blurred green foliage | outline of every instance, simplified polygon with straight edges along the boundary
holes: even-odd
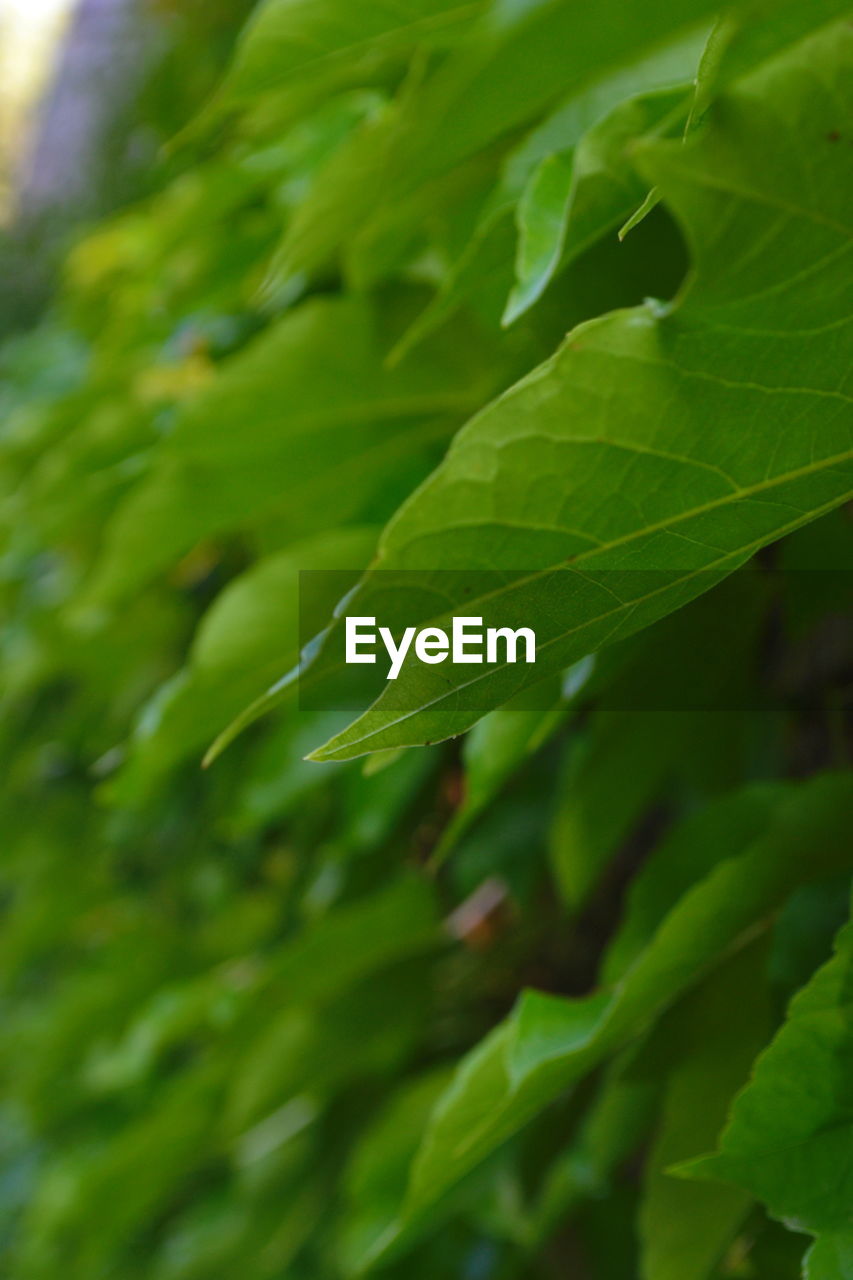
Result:
[[[191,23],[138,111],[173,124],[172,81],[195,110],[148,195],[78,238],[49,312],[2,345],[2,723],[0,1270],[12,1280],[338,1280],[365,1273],[410,1279],[848,1280],[853,1271],[851,942],[850,630],[840,594],[852,569],[849,248],[851,36],[845,6],[805,0],[737,4],[722,20],[708,3],[546,0],[264,0],[248,20],[217,94],[202,100],[228,22]],[[487,707],[424,712],[424,689],[406,684],[406,732],[374,707],[362,732],[345,712],[300,710],[293,687],[276,684],[299,659],[298,571],[315,570],[389,568],[540,569],[592,540],[637,549],[607,572],[664,568],[678,577],[664,604],[608,631],[594,599],[575,650],[560,649],[541,710],[518,709],[499,685]],[[199,760],[215,738],[257,698],[270,710],[204,773]],[[326,741],[332,764],[306,761]]]

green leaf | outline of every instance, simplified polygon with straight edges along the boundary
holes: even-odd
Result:
[[[823,1234],[809,1250],[804,1260],[803,1280],[851,1280],[853,1276],[853,1230]]]
[[[367,0],[355,7],[342,0],[266,0],[256,10],[241,39],[224,91],[238,100],[281,87],[291,89],[302,80],[350,73],[368,58],[407,51],[419,45],[442,43],[463,33],[486,6],[486,0]]]
[[[143,140],[142,195],[79,236],[0,234],[7,288],[0,326],[0,905],[0,1275],[10,1280],[351,1280],[372,1262],[388,1280],[528,1280],[550,1269],[587,1280],[800,1280],[851,1280],[849,976],[836,984],[837,1010],[806,1015],[782,1123],[815,1122],[805,1141],[764,1146],[755,1161],[802,1179],[831,1220],[809,1235],[769,1216],[751,1188],[672,1172],[718,1144],[766,1022],[766,979],[775,1018],[825,963],[850,908],[849,589],[853,527],[847,468],[828,461],[850,447],[849,257],[843,239],[853,184],[847,12],[831,0],[301,0],[164,0],[143,6],[154,31],[143,93],[119,112],[102,84],[86,86],[112,137],[92,141],[91,221],[125,183],[124,143]],[[470,613],[469,586],[487,625],[532,625],[545,643],[532,685],[431,683],[383,701],[385,746],[323,767],[303,758],[385,690],[385,667],[337,666],[341,617],[355,605],[394,627]],[[280,711],[208,773],[196,757],[224,722],[256,695]],[[231,50],[237,54],[196,146],[156,163],[157,144],[195,110]],[[836,507],[730,573],[752,547],[835,501]],[[617,230],[652,186],[661,203],[623,244]],[[463,743],[406,748],[476,722]],[[720,10],[688,124],[700,50]],[[518,321],[501,327],[514,282]],[[435,723],[417,719],[438,691]]]
[[[694,725],[679,711],[597,711],[587,740],[572,745],[561,787],[561,798],[551,833],[551,860],[563,900],[574,910],[585,901],[601,872],[672,773],[676,759],[682,755]],[[614,789],[613,778],[621,779],[619,787]]]
[[[708,108],[716,93],[790,45],[805,38],[822,26],[844,17],[850,11],[846,0],[809,0],[808,4],[800,0],[752,0],[731,9],[718,20],[710,36],[699,67],[690,124],[691,129]]]
[[[853,1173],[849,1157],[853,1139],[851,1084],[853,1077],[853,926],[847,925],[838,936],[835,955],[792,1001],[786,1022],[764,1054],[759,1058],[751,1082],[736,1101],[717,1153],[681,1167],[685,1176],[717,1179],[747,1189],[766,1203],[770,1214],[796,1228],[832,1240],[821,1244],[809,1264],[813,1274],[842,1275],[849,1261],[849,1241],[853,1224]]]
[[[271,958],[269,972],[282,996],[302,1005],[327,999],[381,967],[442,944],[434,890],[425,877],[403,872],[380,890],[350,903],[339,905],[335,911],[286,945]]]
[[[661,1123],[646,1165],[639,1224],[643,1280],[707,1280],[745,1216],[751,1201],[749,1194],[730,1188],[692,1185],[668,1174],[669,1166],[707,1148],[722,1130],[733,1095],[745,1084],[753,1059],[766,1040],[770,1030],[770,1006],[765,973],[767,942],[763,938],[725,962],[675,1011],[667,1033],[675,1039],[677,1061],[668,1071]]]
[[[510,325],[537,301],[557,271],[564,268],[598,239],[614,229],[641,197],[645,184],[629,160],[631,146],[640,138],[663,133],[682,117],[687,97],[686,86],[650,91],[621,101],[584,135],[573,152],[559,152],[544,159],[531,177],[518,205],[519,245],[516,266],[516,283],[503,316],[503,324]]]
[[[620,241],[624,240],[628,234],[644,220],[659,204],[661,200],[661,194],[657,188],[653,187],[619,230],[618,234]]]
[[[399,964],[386,970],[379,969],[366,981],[347,985],[343,995],[307,1009],[295,998],[282,1005],[280,1011],[263,1016],[255,1035],[251,1023],[245,1024],[220,1122],[222,1132],[249,1160],[275,1133],[276,1118],[289,1103],[298,1113],[307,1102],[305,1121],[313,1121],[321,1106],[360,1080],[383,1076],[410,1053],[421,1029],[425,1005],[423,992],[426,969]],[[386,1016],[389,1006],[397,1010],[395,1018]]]
[[[553,164],[562,155],[574,174],[560,215],[551,225],[554,233],[548,253],[543,249],[543,271],[533,271],[522,299],[519,282],[507,304],[502,295],[503,324],[511,324],[538,299],[557,268],[564,268],[617,223],[638,199],[644,185],[628,159],[628,143],[666,121],[674,111],[677,119],[686,109],[687,91],[664,88],[690,78],[699,54],[699,39],[692,33],[619,70],[579,88],[505,157],[500,180],[481,213],[471,239],[446,276],[436,296],[401,341],[399,352],[408,351],[467,302],[481,311],[490,307],[492,293],[511,269],[512,219],[518,224],[521,245],[529,215],[537,218],[539,199],[531,189],[541,168]]]
[[[709,37],[699,64],[692,107],[686,126],[686,133],[692,132],[719,92],[786,48],[848,12],[847,0],[826,0],[805,4],[800,0],[752,0],[752,3],[729,9],[717,22]],[[653,187],[618,232],[621,240],[657,206],[661,198],[659,191]]]
[[[568,206],[573,177],[573,156],[571,152],[557,152],[545,158],[536,169],[520,200],[517,213],[519,240],[516,264],[516,283],[503,322],[509,323],[529,307],[542,292],[558,265],[565,234]]]
[[[650,1042],[641,1040],[616,1056],[608,1065],[595,1098],[585,1114],[577,1136],[549,1170],[536,1206],[533,1233],[534,1241],[546,1240],[565,1220],[566,1215],[587,1199],[605,1197],[621,1164],[635,1152],[651,1130],[660,1102],[663,1084],[659,1072],[651,1071],[642,1061]]]
[[[751,3],[727,10],[717,21],[709,37],[698,67],[692,105],[685,131],[688,135],[698,124],[719,92],[789,46],[806,37],[822,26],[842,17],[849,10],[845,0],[820,0],[816,3],[803,4],[801,0],[784,0],[781,4],[773,0],[752,0]],[[657,188],[653,188],[618,232],[623,240],[659,203],[661,196]]]
[[[470,240],[443,280],[433,299],[402,337],[391,358],[395,360],[404,358],[432,333],[441,328],[466,303],[481,309],[492,305],[497,319],[500,302],[492,302],[493,295],[499,294],[501,301],[512,278],[512,260],[515,238],[511,201],[496,199],[481,217]]]
[[[678,824],[655,851],[632,882],[622,922],[605,955],[602,977],[607,984],[615,983],[626,973],[641,954],[669,912],[692,885],[709,875],[722,856],[731,856],[757,839],[767,827],[785,794],[784,783],[754,783],[701,808]]]
[[[837,370],[850,364],[850,323],[841,267],[851,247],[845,211],[846,158],[828,138],[849,109],[853,35],[845,25],[810,41],[747,80],[712,111],[708,130],[689,144],[643,144],[637,162],[685,227],[693,254],[694,278],[673,306],[651,304],[580,326],[553,358],[480,414],[456,437],[446,460],[389,525],[380,545],[379,569],[386,589],[393,570],[495,569],[495,540],[511,548],[509,585],[489,600],[489,616],[539,623],[537,664],[468,670],[410,664],[364,715],[315,754],[317,759],[337,759],[454,735],[531,683],[680,606],[747,560],[755,550],[846,501],[853,492],[853,426],[849,396]],[[370,576],[351,608],[369,616]],[[468,593],[465,614],[483,603]],[[660,571],[656,588],[641,571]]]
[[[420,352],[418,362],[388,371],[382,363],[396,323],[411,312],[413,298],[389,298],[381,309],[360,298],[312,299],[296,309],[222,367],[220,375],[186,407],[156,455],[150,476],[128,497],[111,524],[88,596],[89,605],[114,604],[166,567],[203,537],[250,523],[268,513],[280,510],[300,537],[370,516],[406,491],[426,465],[435,448],[488,393],[494,379],[472,334],[442,335],[439,344]]]
[[[415,190],[488,150],[503,147],[514,131],[537,122],[543,111],[585,92],[597,82],[624,73],[621,95],[637,90],[625,85],[649,74],[651,87],[659,83],[653,72],[655,57],[668,61],[667,45],[682,42],[698,56],[695,35],[716,10],[709,0],[683,0],[677,9],[665,0],[642,4],[635,0],[604,0],[594,12],[586,7],[552,0],[523,6],[514,16],[500,6],[473,40],[452,53],[431,75],[417,72],[382,118],[353,136],[321,174],[285,234],[275,270],[285,278],[326,265],[374,214],[407,199]],[[550,151],[572,142],[569,136]]]
[[[399,1187],[405,1181],[410,1163],[437,1097],[447,1084],[448,1070],[442,1066],[405,1083],[384,1105],[377,1119],[372,1122],[360,1140],[344,1175],[344,1188],[348,1204],[342,1227],[342,1250],[348,1271],[357,1272],[360,1259],[371,1250],[393,1220],[399,1198]]]
[[[397,1232],[405,1232],[470,1169],[601,1061],[637,1036],[720,959],[750,941],[798,883],[851,865],[848,835],[853,813],[853,779],[835,774],[792,789],[769,828],[739,856],[722,859],[712,873],[686,893],[663,921],[646,947],[612,991],[604,990],[582,1000],[569,1000],[528,992],[509,1016],[461,1063],[453,1082],[437,1108],[412,1171],[409,1191]],[[382,1244],[387,1249],[397,1240],[394,1232]]]
[[[449,167],[535,117],[553,103],[630,62],[636,65],[643,57],[681,35],[686,39],[715,9],[705,0],[689,0],[676,9],[662,0],[641,4],[633,0],[604,0],[595,11],[553,0],[522,7],[517,21],[494,21],[491,36],[455,53],[425,85],[422,93],[411,97],[398,124],[398,154],[408,157],[403,182],[419,181],[432,172]]]
[[[28,1210],[29,1228],[23,1251],[22,1265],[33,1274],[47,1275],[58,1267],[71,1264],[81,1275],[95,1275],[106,1268],[122,1244],[168,1205],[177,1188],[207,1159],[212,1141],[210,1115],[219,1105],[223,1088],[223,1063],[204,1063],[164,1085],[155,1105],[121,1129],[114,1142],[101,1142],[70,1154],[53,1166]],[[104,1214],[104,1204],[111,1203],[111,1213]]]
[[[199,623],[185,667],[155,694],[143,709],[135,727],[126,764],[103,791],[113,803],[135,806],[150,795],[152,788],[184,759],[201,753],[249,700],[263,692],[281,668],[297,660],[299,652],[299,573],[308,570],[353,570],[353,582],[369,561],[376,541],[376,529],[356,527],[330,531],[260,560],[226,587]],[[330,592],[340,580],[337,572],[329,575]],[[333,593],[326,603],[331,610],[337,601]]]

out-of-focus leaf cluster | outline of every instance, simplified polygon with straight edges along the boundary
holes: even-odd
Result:
[[[849,619],[838,616],[838,591],[851,567],[848,325],[843,314],[849,142],[850,35],[843,5],[742,3],[719,21],[712,3],[554,0],[265,0],[249,19],[220,90],[176,141],[169,184],[91,231],[70,252],[56,306],[2,347],[2,723],[0,1270],[12,1280],[227,1280],[336,1280],[362,1274],[490,1280],[575,1275],[584,1280],[794,1280],[812,1234],[808,1280],[850,1276],[850,943],[848,931],[853,793],[849,770]],[[298,572],[348,570],[354,588],[376,557],[406,570],[426,545],[436,568],[538,569],[595,541],[640,548],[607,571],[652,568],[705,577],[619,631],[592,602],[585,644],[556,660],[541,710],[520,709],[501,685],[486,715],[438,713],[398,736],[380,706],[360,738],[344,712],[303,710],[282,676],[299,661]],[[214,737],[273,685],[273,710],[204,774],[198,763]],[[726,574],[791,528],[749,571]],[[423,714],[424,692],[413,685],[407,716]],[[333,764],[305,761],[325,741]],[[330,589],[318,632],[340,600]]]

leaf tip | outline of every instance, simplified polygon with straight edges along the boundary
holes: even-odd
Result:
[[[717,1180],[724,1176],[725,1161],[718,1155],[713,1153],[691,1158],[667,1167],[666,1174],[680,1179],[694,1181]]]

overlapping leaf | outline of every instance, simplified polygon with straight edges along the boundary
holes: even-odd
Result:
[[[705,0],[690,0],[676,9],[662,0],[645,5],[608,0],[613,9],[596,11],[553,0],[542,4],[496,5],[478,39],[462,47],[429,77],[406,87],[397,102],[372,124],[359,131],[329,163],[286,232],[275,270],[286,278],[327,264],[360,228],[393,207],[433,181],[496,149],[499,154],[513,138],[513,131],[536,122],[551,107],[578,97],[582,102],[588,89],[621,72],[625,77],[625,94],[660,83],[653,72],[654,54],[676,67],[687,49],[690,69],[698,51],[695,36],[710,20],[715,8]],[[676,53],[663,49],[670,41]]]
[[[754,1057],[766,1041],[770,1025],[769,995],[765,976],[766,940],[762,939],[734,956],[688,997],[683,1008],[676,1011],[672,1033],[677,1039],[676,1060],[667,1073],[661,1122],[646,1164],[643,1202],[639,1219],[642,1248],[642,1273],[644,1280],[707,1280],[748,1212],[751,1197],[740,1189],[692,1185],[671,1176],[669,1166],[716,1139],[724,1123],[733,1095],[745,1083]]]
[[[802,1230],[820,1236],[806,1264],[808,1280],[842,1280],[849,1272],[853,1234],[853,1195],[849,1155],[853,1138],[850,1083],[853,1076],[853,931],[848,925],[839,936],[835,955],[794,999],[785,1025],[759,1060],[752,1081],[736,1101],[718,1153],[685,1166],[689,1176],[715,1178],[744,1187],[759,1197],[773,1214]]]
[[[414,1166],[401,1221],[382,1246],[386,1249],[471,1168],[603,1059],[632,1039],[723,956],[748,941],[804,875],[818,876],[851,866],[847,835],[853,811],[853,785],[847,776],[821,778],[790,796],[777,809],[767,829],[735,856],[724,857],[712,872],[681,897],[616,986],[579,1001],[568,1001],[531,992],[524,996],[511,1016],[496,1028],[461,1065],[435,1113]],[[805,856],[814,851],[806,871]]]
[[[327,92],[347,76],[360,75],[389,55],[404,53],[420,46],[440,46],[469,32],[476,18],[488,8],[488,0],[368,0],[354,8],[344,0],[264,0],[245,29],[222,94],[228,102],[240,102],[274,90],[290,90],[319,81]]]
[[[11,1280],[198,1280],[244,1273],[256,1280],[339,1280],[387,1258],[389,1280],[482,1275],[521,1280],[550,1265],[619,1279],[706,1280],[752,1196],[817,1239],[805,1263],[808,1280],[850,1280],[848,939],[792,1006],[705,1171],[735,1182],[675,1178],[669,1165],[717,1146],[724,1114],[765,1033],[767,975],[775,1009],[814,973],[846,913],[852,816],[849,775],[788,783],[846,759],[849,643],[839,590],[851,558],[844,506],[683,609],[676,607],[764,541],[843,498],[850,440],[847,221],[850,145],[848,28],[801,40],[847,10],[835,0],[735,0],[698,57],[717,5],[666,0],[262,0],[241,37],[199,163],[188,145],[147,179],[153,195],[82,239],[44,323],[3,346],[2,762],[0,1272]],[[495,623],[529,625],[557,641],[539,690],[420,688],[408,681],[396,727],[386,698],[362,745],[386,744],[361,767],[319,767],[301,757],[343,724],[341,710],[289,710],[203,775],[193,759],[225,720],[294,660],[297,570],[363,567],[376,529],[405,501],[359,603],[370,611],[389,585],[402,610],[426,572],[433,595],[419,621],[459,604],[448,569],[492,574]],[[200,87],[247,9],[241,0],[170,12],[167,33],[193,33],[165,78]],[[804,1241],[756,1209],[719,1267],[765,1280],[798,1280]],[[575,331],[554,357],[464,430],[444,467],[416,493],[461,423],[554,352],[572,325],[632,306]],[[622,244],[614,233],[652,185],[656,213]],[[403,751],[484,715],[464,746]],[[338,679],[322,643],[308,705]],[[336,572],[315,621],[322,630],[342,592]],[[689,237],[693,275],[672,305],[688,256],[676,222]],[[422,714],[437,689],[454,713]],[[481,1042],[528,981],[533,991]],[[431,869],[459,838],[455,860],[437,878]],[[127,137],[149,136],[142,103]],[[799,572],[775,590],[769,564]],[[576,554],[572,573],[538,576]]]
[[[637,157],[644,173],[655,179],[689,235],[696,276],[674,306],[654,305],[603,318],[577,329],[554,358],[485,410],[456,439],[445,462],[389,525],[379,549],[385,588],[392,570],[467,569],[516,570],[498,599],[505,620],[537,619],[539,654],[535,668],[505,667],[471,673],[410,666],[366,714],[316,754],[331,759],[458,734],[491,704],[499,705],[528,683],[654,620],[704,590],[762,546],[846,500],[852,492],[853,413],[845,374],[851,350],[846,265],[851,244],[844,199],[845,158],[834,141],[838,124],[850,110],[851,34],[844,26],[815,38],[761,71],[719,104],[704,136],[690,144],[648,144]],[[370,578],[352,608],[369,615]],[[483,604],[468,595],[466,613]]]
[[[370,559],[376,541],[376,529],[349,526],[296,544],[292,549],[262,558],[220,594],[197,630],[187,665],[158,690],[138,717],[128,759],[119,777],[111,781],[109,791],[112,802],[137,806],[180,761],[201,754],[211,738],[224,727],[248,699],[261,693],[283,662],[296,661],[299,651],[299,573],[307,570],[336,570],[329,577],[338,585],[342,571],[349,565],[354,580]],[[335,604],[334,594],[328,601],[329,608]]]
[[[198,539],[227,528],[244,527],[276,510],[300,536],[375,515],[403,493],[425,468],[436,446],[485,397],[494,377],[470,333],[443,337],[431,356],[423,352],[417,363],[387,371],[382,362],[402,300],[390,298],[381,310],[357,297],[309,300],[225,365],[220,375],[184,409],[177,424],[154,457],[151,473],[128,498],[109,527],[103,557],[91,587],[90,600],[100,603],[127,595],[194,545]],[[403,298],[403,315],[412,306]]]

